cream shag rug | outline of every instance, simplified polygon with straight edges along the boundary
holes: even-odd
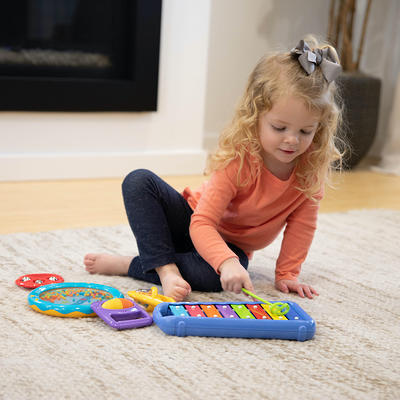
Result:
[[[258,295],[271,300],[286,299],[299,303],[317,322],[315,339],[306,342],[254,339],[238,339],[167,336],[156,325],[136,330],[115,331],[97,318],[70,319],[53,317],[35,312],[28,307],[27,298],[29,292],[16,286],[14,282],[19,276],[30,273],[51,272],[62,275],[66,282],[89,282],[110,285],[125,293],[138,288],[148,288],[152,285],[122,277],[90,276],[82,266],[82,258],[87,251],[130,254],[137,250],[128,226],[103,227],[29,234],[23,233],[0,236],[0,265],[1,271],[0,302],[1,329],[0,352],[0,399],[10,400],[15,399],[203,399],[400,399],[400,289],[400,211],[372,210],[320,215],[319,228],[301,277],[320,291],[320,296],[314,300],[302,299],[294,295],[284,295],[273,288],[274,263],[279,249],[279,241],[256,254],[250,265],[250,272]],[[228,293],[195,293],[190,296],[190,301],[243,301],[245,297]]]

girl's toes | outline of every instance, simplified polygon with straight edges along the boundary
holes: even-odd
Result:
[[[176,295],[172,296],[175,300],[175,301],[179,302],[184,300],[185,296],[184,296],[180,294],[174,294]]]
[[[84,258],[84,260],[85,270],[92,274],[93,274],[97,271],[95,271],[95,266],[96,256],[93,254],[87,254]]]
[[[88,259],[84,259],[84,263],[86,267],[92,267],[94,264],[94,260]]]
[[[85,263],[85,270],[90,273],[92,274],[95,273],[94,263],[88,264],[89,263]]]
[[[180,287],[178,287],[175,289],[174,296],[172,296],[175,300],[180,301],[184,300],[189,293],[190,292],[186,289],[188,288]]]
[[[84,258],[84,261],[86,261],[94,263],[96,259],[96,255],[94,254],[86,254]]]

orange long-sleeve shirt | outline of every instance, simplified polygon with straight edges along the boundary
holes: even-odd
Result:
[[[265,247],[273,241],[285,226],[285,229],[280,252],[276,265],[275,280],[288,279],[295,280],[300,272],[301,266],[307,255],[315,232],[319,201],[323,195],[317,196],[317,202],[307,199],[304,194],[297,190],[295,172],[285,181],[280,180],[271,173],[266,167],[262,167],[261,172],[256,179],[251,179],[249,159],[245,160],[240,176],[243,182],[250,181],[243,187],[239,187],[237,183],[239,159],[231,162],[225,169],[214,172],[209,181],[196,191],[186,188],[183,193],[194,212],[191,219],[190,234],[193,242],[200,255],[219,273],[219,267],[226,259],[234,257],[239,258],[229,248],[225,242],[233,243],[242,249],[251,258],[254,251]]]

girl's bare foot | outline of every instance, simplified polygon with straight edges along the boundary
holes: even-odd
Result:
[[[84,263],[88,272],[92,274],[115,275],[127,275],[129,268],[131,262],[133,258],[132,256],[125,256],[105,254],[95,254],[89,253],[84,258]]]
[[[163,288],[164,295],[174,298],[176,301],[180,301],[184,300],[186,296],[188,296],[191,291],[191,288],[188,282],[183,279],[176,265],[174,264],[170,264],[155,268],[158,274]]]

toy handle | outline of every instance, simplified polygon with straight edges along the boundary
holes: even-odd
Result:
[[[275,315],[283,315],[287,314],[290,309],[290,308],[289,304],[280,302],[272,303],[267,301],[251,292],[244,288],[242,288],[242,291],[247,294],[264,303],[270,306],[271,312]]]
[[[158,294],[158,289],[154,286],[152,287],[151,288],[151,295],[152,297],[156,297]]]
[[[248,295],[266,304],[271,305],[271,303],[256,295],[248,290],[244,288],[242,288],[242,291]]]

